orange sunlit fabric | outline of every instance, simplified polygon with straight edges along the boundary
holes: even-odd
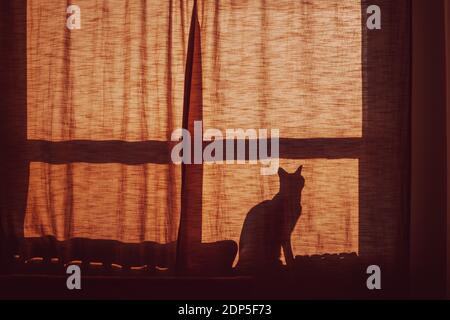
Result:
[[[362,130],[361,10],[359,1],[261,1],[225,2],[205,1],[199,10],[202,37],[203,103],[203,118],[205,129],[216,128],[224,131],[228,128],[276,128],[280,130],[280,138],[360,138]],[[304,164],[305,187],[302,198],[303,212],[291,237],[294,253],[298,255],[351,252],[358,252],[358,159],[328,160],[324,159],[292,160],[281,160],[280,166],[293,173],[299,165]],[[205,165],[202,233],[204,241],[214,241],[225,238],[239,241],[240,231],[246,215],[251,208],[264,200],[270,199],[279,191],[278,176],[260,176],[259,165]]]
[[[66,1],[28,1],[28,139],[51,141],[89,140],[139,142],[148,140],[167,141],[174,129],[180,126],[183,106],[184,72],[192,3],[173,4],[159,1],[82,1],[76,3],[82,10],[82,29],[70,31],[64,27],[66,22]],[[103,154],[104,159],[101,164],[83,163],[49,164],[36,162],[31,163],[28,202],[25,223],[25,236],[32,237],[53,234],[59,241],[74,237],[98,239],[112,239],[128,242],[153,241],[164,243],[176,240],[180,208],[180,168],[170,163],[164,164],[149,163],[137,165],[109,163],[110,154]]]
[[[407,47],[395,42],[395,34],[408,32],[401,4],[385,1],[383,10],[393,13],[384,19],[383,34],[369,34],[364,27],[366,1],[345,0],[313,1],[294,0],[198,1],[196,19],[192,19],[194,1],[121,1],[79,0],[77,4],[82,10],[82,29],[69,31],[65,27],[67,1],[28,0],[27,35],[27,138],[33,146],[24,228],[25,238],[52,236],[61,241],[77,238],[112,240],[134,244],[146,242],[173,244],[183,235],[205,243],[226,240],[238,241],[246,214],[255,205],[274,196],[279,190],[278,176],[261,176],[259,164],[203,164],[194,176],[187,168],[183,179],[190,187],[182,187],[182,167],[170,162],[170,141],[172,130],[193,124],[186,111],[202,120],[204,128],[280,129],[280,166],[292,173],[302,164],[305,184],[302,196],[302,214],[291,236],[294,255],[305,255],[352,252],[395,260],[403,235],[404,177],[401,172],[407,119],[408,69],[400,64],[390,71],[388,62],[406,60]],[[182,195],[189,198],[194,193],[202,205],[193,213],[183,207]],[[197,225],[178,228],[183,215],[198,215]],[[99,154],[84,157],[78,152],[80,143],[93,153],[100,144]],[[147,155],[156,144],[169,156]],[[190,100],[186,100],[186,80],[192,83]],[[134,150],[132,154],[116,155],[129,147]],[[190,45],[195,49],[193,58],[188,53]],[[74,154],[76,161],[65,154]]]

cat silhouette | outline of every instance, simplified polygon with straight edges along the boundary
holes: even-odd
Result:
[[[237,271],[248,273],[270,270],[281,266],[280,256],[282,247],[288,267],[293,264],[294,258],[291,243],[291,234],[301,214],[302,209],[301,204],[301,193],[305,183],[305,179],[301,174],[303,165],[301,166],[293,173],[289,173],[280,167],[278,171],[280,188],[279,192],[270,200],[263,201],[252,208],[248,213],[245,219],[240,236],[239,247],[239,260],[237,266]]]

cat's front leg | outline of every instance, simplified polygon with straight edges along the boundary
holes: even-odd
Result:
[[[294,265],[294,257],[293,253],[290,239],[285,241],[284,241],[282,245],[285,258],[287,266],[290,267]]]

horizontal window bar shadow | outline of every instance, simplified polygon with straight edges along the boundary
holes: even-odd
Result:
[[[118,163],[134,165],[149,163],[160,164],[166,164],[171,163],[171,150],[179,142],[169,141],[161,141],[151,140],[132,142],[117,140],[72,140],[66,141],[28,140],[26,149],[28,161],[58,164],[81,162],[90,163]],[[359,158],[362,140],[361,138],[323,138],[303,139],[279,138],[279,159],[300,159],[323,158],[335,159],[346,158]],[[250,160],[249,153],[249,147],[250,143],[267,145],[267,154],[271,157],[270,139],[256,139],[254,140],[234,140],[234,159],[243,159],[237,156],[237,146],[240,142],[245,144],[245,160]],[[223,140],[224,158],[226,153],[227,140]],[[212,142],[206,141],[203,144],[203,149]],[[193,143],[190,150],[195,150]],[[261,159],[258,154],[255,160]]]

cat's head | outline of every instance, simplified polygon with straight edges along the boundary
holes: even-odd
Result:
[[[280,167],[278,171],[278,175],[280,180],[280,193],[284,195],[290,196],[299,195],[305,184],[305,180],[302,175],[302,171],[303,167],[302,165],[293,173],[289,173]]]

